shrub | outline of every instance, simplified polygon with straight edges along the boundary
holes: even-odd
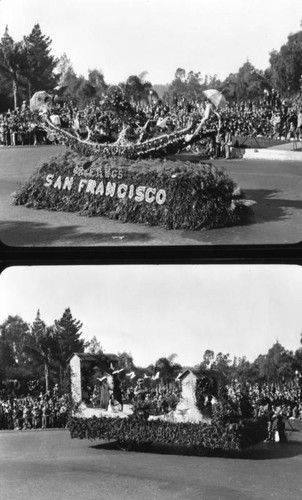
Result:
[[[119,157],[112,159],[80,157],[77,153],[68,152],[44,163],[22,187],[14,194],[13,201],[14,205],[24,205],[31,208],[73,212],[90,216],[104,215],[125,222],[131,222],[162,226],[169,229],[187,229],[216,228],[249,222],[252,211],[237,198],[242,194],[234,194],[238,187],[223,171],[207,164],[195,164],[154,159],[133,161]]]

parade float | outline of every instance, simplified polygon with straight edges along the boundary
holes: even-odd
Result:
[[[180,373],[175,382],[179,391],[178,398],[168,405],[158,405],[156,399],[152,400],[149,396],[152,391],[152,381],[143,386],[139,384],[139,390],[135,392],[136,396],[130,405],[125,405],[115,399],[115,374],[122,371],[111,365],[111,369],[104,365],[104,360],[95,355],[85,354],[74,354],[70,361],[71,373],[71,390],[75,409],[67,425],[72,438],[95,440],[116,443],[120,449],[148,451],[152,446],[159,446],[162,451],[169,449],[173,452],[203,455],[237,453],[250,446],[264,440],[267,436],[267,423],[265,419],[253,418],[250,406],[242,404],[243,399],[233,404],[214,389],[207,376],[198,377],[190,369]],[[96,400],[87,398],[87,388],[89,384],[94,386],[93,393],[98,394]],[[158,373],[153,379],[153,384],[160,386],[161,380]],[[144,380],[139,378],[135,383]],[[108,390],[108,397],[104,396]],[[164,410],[158,411],[159,407]]]
[[[198,129],[198,120],[193,118],[185,128],[168,133],[158,133],[154,136],[148,125],[125,98],[119,88],[110,89],[103,103],[103,110],[120,122],[119,133],[113,142],[101,140],[95,128],[80,116],[76,117],[72,126],[67,128],[60,125],[60,116],[55,114],[51,106],[51,97],[44,92],[36,93],[31,100],[31,111],[36,111],[40,127],[53,139],[67,147],[66,152],[43,163],[32,176],[13,196],[13,203],[31,208],[72,212],[89,216],[104,216],[124,222],[142,223],[154,226],[160,226],[170,229],[190,229],[215,228],[248,223],[252,214],[250,201],[244,199],[244,194],[232,179],[223,171],[208,163],[200,162],[196,163],[168,160],[167,156],[185,150],[197,141],[213,140],[214,129]]]

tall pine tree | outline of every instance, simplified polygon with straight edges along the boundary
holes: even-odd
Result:
[[[37,91],[43,90],[51,92],[58,82],[60,77],[60,75],[54,73],[54,70],[57,65],[58,61],[55,57],[51,55],[51,47],[52,40],[45,35],[43,35],[39,24],[35,24],[29,36],[25,36],[23,40],[23,47],[25,52],[25,56],[22,60],[22,75],[27,79],[29,99],[33,93]]]
[[[36,318],[31,327],[31,334],[32,338],[30,343],[27,347],[27,352],[31,355],[34,362],[39,366],[44,367],[45,387],[46,393],[49,389],[49,383],[50,369],[53,362],[55,361],[57,353],[57,346],[53,327],[47,327],[45,323],[41,318],[40,312],[38,309]]]
[[[69,307],[64,310],[63,316],[60,319],[55,321],[55,334],[59,349],[58,358],[60,369],[60,380],[61,386],[68,364],[68,360],[73,353],[78,352],[83,352],[86,345],[86,341],[80,338],[82,334],[82,323],[74,318]]]

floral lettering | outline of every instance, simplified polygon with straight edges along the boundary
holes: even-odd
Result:
[[[109,181],[106,186],[106,194],[105,192],[106,196],[108,196],[113,197],[115,193],[116,185],[116,183],[112,183]]]
[[[155,200],[155,196],[156,190],[155,188],[147,188],[145,194],[145,200],[147,203],[151,203]]]
[[[166,200],[166,191],[162,189],[161,189],[157,192],[156,197],[156,202],[160,205],[164,204]]]
[[[96,183],[96,181],[90,179],[88,182],[86,190],[87,194],[89,192],[93,194],[95,193]]]
[[[63,188],[62,188],[63,190],[68,189],[70,191],[72,187],[73,183],[73,177],[66,177],[64,181]]]
[[[136,192],[135,201],[140,202],[144,200],[144,195],[146,188],[145,186],[138,186],[136,190]]]
[[[45,187],[48,187],[52,185],[54,174],[48,174],[46,177],[46,182],[44,184]]]
[[[127,193],[128,186],[124,184],[120,184],[118,188],[117,194],[118,198],[125,198]]]
[[[56,188],[61,189],[62,185],[62,180],[60,175],[55,182],[53,187]]]
[[[98,194],[103,195],[104,193],[104,186],[103,181],[101,181],[98,186],[95,192],[96,196]]]
[[[87,180],[85,179],[80,179],[80,180],[79,184],[78,189],[79,194],[85,185],[86,183],[87,185]]]
[[[132,199],[134,194],[134,185],[130,185],[128,197],[130,199]]]

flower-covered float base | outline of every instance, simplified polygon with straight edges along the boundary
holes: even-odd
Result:
[[[221,170],[208,164],[194,164],[157,159],[147,160],[132,160],[121,157],[107,159],[100,157],[84,157],[74,152],[68,152],[46,161],[13,196],[13,204],[24,205],[31,208],[73,212],[89,216],[105,216],[116,220],[162,226],[168,229],[185,229],[197,230],[203,228],[215,228],[247,223],[250,219],[252,212],[248,201],[244,200],[240,188]]]
[[[144,420],[134,416],[126,418],[112,418],[104,416],[100,418],[94,417],[88,418],[71,417],[67,425],[71,438],[95,440],[114,441],[122,448],[128,450],[146,451],[150,445],[160,445],[165,448],[173,446],[176,453],[186,453],[198,455],[226,455],[230,453],[239,452],[251,446],[261,442],[267,437],[267,423],[265,419],[245,419],[235,423],[212,422],[211,424],[201,423],[174,423],[162,420]]]

